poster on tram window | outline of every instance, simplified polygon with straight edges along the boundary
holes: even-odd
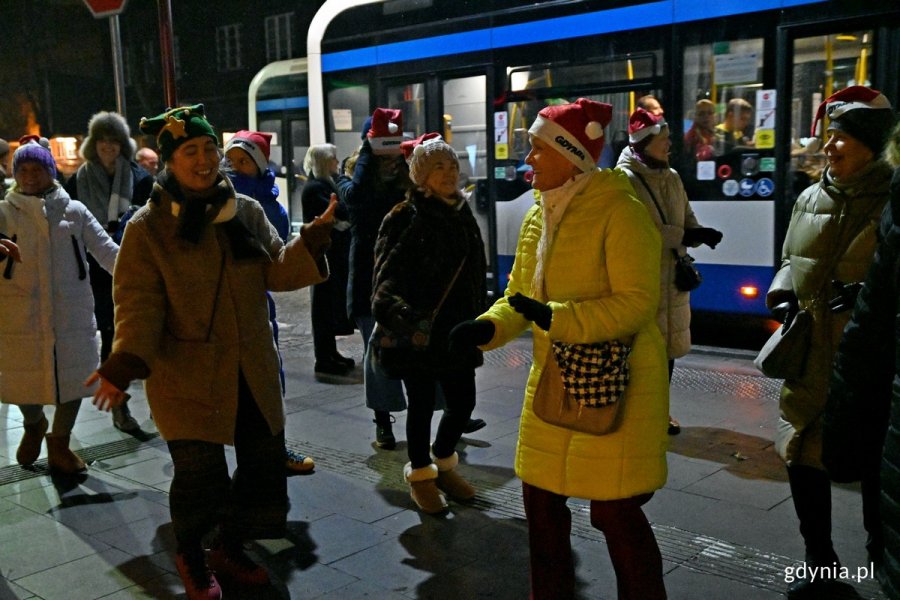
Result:
[[[756,95],[755,128],[755,146],[760,149],[765,149],[774,148],[775,142],[776,91],[772,89],[767,90],[757,90]]]
[[[759,53],[737,53],[719,54],[714,56],[715,80],[716,85],[750,83],[757,83],[758,77]]]

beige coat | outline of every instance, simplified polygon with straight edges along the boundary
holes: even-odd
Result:
[[[155,423],[164,440],[188,439],[233,445],[238,393],[238,372],[242,372],[273,434],[280,432],[284,426],[278,355],[273,338],[265,292],[293,290],[325,280],[299,237],[284,245],[258,202],[240,194],[230,202],[234,215],[265,248],[273,260],[262,258],[235,260],[223,224],[207,227],[197,245],[176,237],[176,224],[167,194],[163,193],[158,201],[152,201],[140,209],[128,223],[114,273],[116,331],[112,356],[129,354],[142,360],[151,370],[145,386]]]
[[[680,177],[673,169],[651,169],[638,160],[627,145],[623,150],[616,167],[626,173],[631,181],[637,197],[644,203],[661,234],[662,242],[660,261],[660,300],[657,312],[657,324],[666,343],[668,359],[674,359],[686,355],[691,348],[690,325],[691,318],[690,293],[679,290],[675,284],[675,256],[673,250],[684,256],[687,248],[681,243],[686,229],[700,227],[691,207]],[[665,224],[652,198],[655,197],[665,216]],[[641,176],[652,191],[653,197],[637,175]]]

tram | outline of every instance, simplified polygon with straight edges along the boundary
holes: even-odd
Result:
[[[705,281],[690,297],[694,311],[743,316],[768,314],[763,298],[780,261],[781,246],[792,206],[800,190],[819,177],[826,161],[806,147],[811,121],[821,100],[847,85],[866,84],[884,92],[898,106],[900,98],[895,62],[900,53],[900,7],[890,2],[803,0],[660,0],[640,3],[605,0],[485,0],[477,3],[454,0],[328,0],[319,13],[334,7],[324,23],[318,14],[311,27],[308,58],[271,64],[255,77],[249,100],[251,127],[276,133],[294,221],[299,221],[298,167],[310,143],[334,142],[343,157],[359,147],[361,125],[377,106],[403,109],[405,133],[412,137],[438,130],[460,155],[463,183],[472,190],[470,201],[484,233],[493,294],[503,293],[523,214],[534,201],[524,160],[529,150],[527,129],[542,106],[584,97],[612,104],[615,110],[600,167],[612,166],[627,141],[627,119],[641,95],[653,94],[661,102],[673,137],[671,164],[681,174],[700,223],[724,231],[724,241],[713,251],[704,247],[691,250]],[[752,107],[752,119],[743,132],[744,142],[699,153],[681,143],[694,122],[696,106],[711,105],[720,124],[734,99],[744,100]]]

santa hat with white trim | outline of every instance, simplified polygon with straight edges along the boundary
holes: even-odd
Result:
[[[260,174],[264,173],[268,167],[268,161],[270,154],[270,144],[273,137],[271,133],[242,130],[235,133],[226,145],[224,149],[226,153],[233,148],[238,148],[246,152],[253,160],[259,170]]]
[[[579,98],[576,102],[570,104],[547,106],[541,110],[529,130],[529,134],[539,138],[558,151],[584,172],[590,171],[596,166],[605,141],[603,129],[608,125],[612,117],[612,105],[583,98]]]
[[[650,136],[657,135],[661,132],[663,128],[668,127],[667,123],[662,115],[657,116],[642,108],[638,107],[630,116],[628,129],[629,139],[629,143],[633,146],[644,140]]]
[[[871,149],[876,156],[881,154],[894,121],[892,106],[886,97],[878,91],[864,86],[851,86],[835,93],[820,104],[811,128],[811,136],[816,137],[822,136],[822,123],[826,116],[831,120],[827,128],[845,132]]]
[[[403,129],[402,110],[395,109],[376,108],[371,119],[371,127],[367,134],[373,153],[377,155],[388,154],[400,154],[403,140]]]

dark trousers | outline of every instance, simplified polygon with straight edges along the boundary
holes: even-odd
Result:
[[[196,440],[174,440],[167,443],[175,467],[170,489],[170,511],[179,553],[199,548],[204,536],[220,524],[223,537],[236,541],[284,537],[288,506],[286,476],[284,464],[284,431],[272,435],[242,374],[239,380],[239,393],[235,435],[236,469],[233,476],[229,476],[223,445]]]
[[[616,575],[619,600],[658,600],[666,598],[663,578],[661,554],[651,528],[641,508],[653,494],[644,495],[618,500],[590,502],[590,517],[592,526],[603,532],[606,539],[610,556]],[[566,497],[523,482],[523,499],[528,525],[530,561],[531,600],[567,600],[575,597],[575,573],[570,540],[571,513],[566,504]]]
[[[831,491],[831,483],[826,471],[807,466],[793,466],[787,468],[793,503],[800,523],[800,531],[805,543],[806,561],[814,565],[829,566],[838,561],[832,542]],[[869,535],[866,547],[872,560],[880,562],[883,551],[883,537],[879,506],[880,498],[880,485],[878,475],[863,479],[861,485],[862,497],[863,525]]]
[[[101,362],[105,361],[110,354],[114,335],[114,305],[112,297],[112,275],[102,268],[92,255],[87,255],[89,270],[90,282],[94,299],[94,311],[98,329],[101,335]]]
[[[334,304],[338,296],[337,282],[330,280],[314,285],[311,289],[311,319],[315,360],[324,362],[333,361],[338,353],[335,338]]]
[[[413,468],[420,468],[428,465],[432,462],[429,450],[431,435],[431,423],[435,407],[436,384],[441,386],[446,402],[446,406],[439,423],[434,443],[431,449],[436,457],[443,458],[451,456],[475,407],[475,373],[473,369],[449,373],[438,377],[424,376],[411,376],[403,379],[407,393],[408,408],[406,430],[409,457]]]

